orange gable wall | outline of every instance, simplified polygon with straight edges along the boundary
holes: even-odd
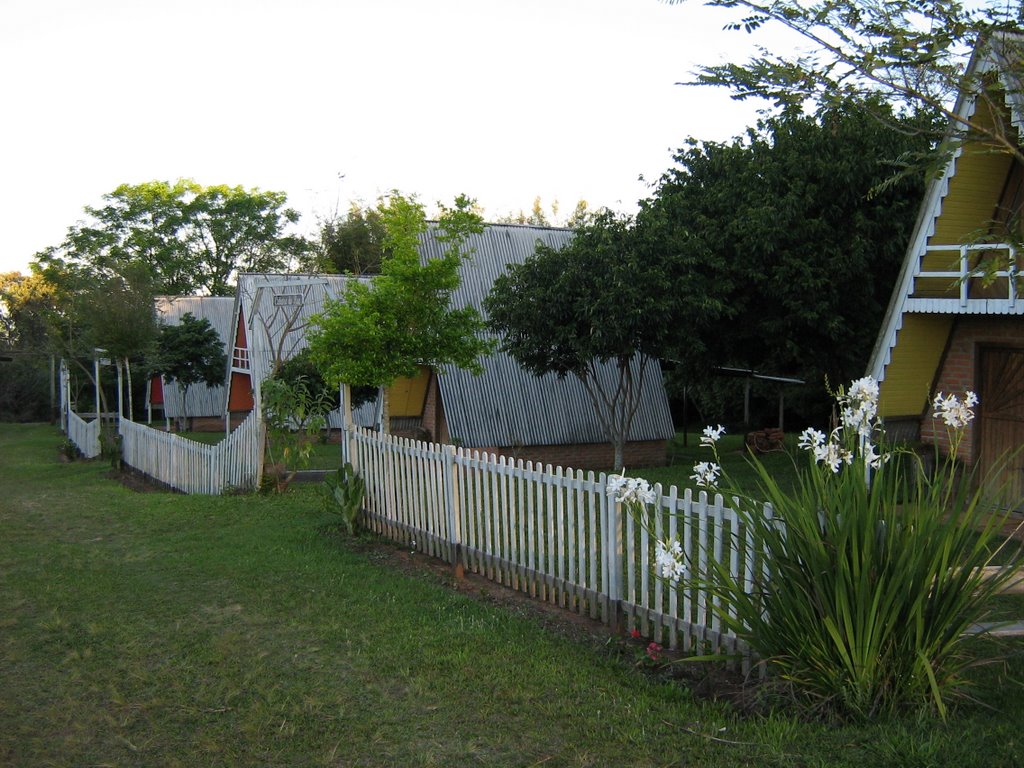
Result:
[[[231,371],[229,382],[228,412],[252,411],[254,405],[251,378],[250,374],[236,371]],[[247,341],[243,314],[240,310],[232,357],[235,349],[247,349]]]

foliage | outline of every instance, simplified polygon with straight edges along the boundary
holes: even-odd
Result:
[[[154,295],[147,271],[135,263],[125,267],[123,274],[100,278],[97,283],[89,287],[82,296],[83,327],[87,342],[91,347],[103,349],[112,359],[121,360],[144,356],[156,338],[158,328],[154,306]]]
[[[622,467],[622,451],[630,431],[650,362],[673,348],[680,326],[699,339],[702,331],[709,331],[722,309],[713,292],[703,293],[707,285],[699,279],[700,265],[677,257],[666,245],[659,222],[652,215],[639,223],[605,210],[577,230],[571,243],[558,251],[539,243],[533,256],[498,277],[484,302],[490,329],[502,337],[501,347],[532,375],[576,376],[585,386],[610,443],[614,446],[616,467]],[[612,362],[618,375],[609,384],[598,377],[598,364]],[[687,267],[691,268],[686,281],[680,279]]]
[[[50,417],[48,360],[44,356],[28,354],[14,354],[9,361],[0,360],[0,422],[15,421],[21,422],[34,421],[47,421]],[[5,355],[0,349],[0,357]]]
[[[267,432],[267,454],[276,490],[283,491],[294,477],[296,471],[307,466],[316,440],[327,424],[327,415],[332,406],[329,390],[318,389],[303,375],[291,380],[273,376],[263,382],[261,389],[261,409]]]
[[[726,26],[749,34],[769,25],[789,31],[784,50],[771,52],[761,47],[748,62],[705,65],[698,69],[694,84],[723,86],[732,90],[735,98],[761,97],[781,107],[834,106],[871,97],[898,109],[923,113],[938,121],[922,125],[936,142],[941,139],[948,120],[961,138],[982,141],[1024,161],[1024,156],[1009,123],[984,124],[980,110],[964,118],[950,108],[958,93],[978,93],[982,101],[1001,102],[1004,87],[1018,93],[1021,89],[1021,40],[1013,34],[1020,19],[1020,5],[996,0],[968,4],[955,0],[887,0],[880,2],[857,0],[706,0],[704,4],[737,10],[743,15]],[[991,46],[1002,63],[1003,78],[986,78],[963,67],[966,57],[979,42]],[[673,5],[687,0],[666,0]]]
[[[199,383],[215,386],[223,383],[227,362],[222,341],[208,319],[195,317],[191,312],[185,312],[177,325],[161,325],[156,344],[155,352],[150,362],[153,373],[158,374],[184,388]]]
[[[337,473],[326,477],[322,488],[324,507],[332,513],[340,515],[342,524],[348,535],[352,536],[358,531],[363,499],[365,492],[365,482],[357,473],[350,463],[346,462]]]
[[[24,275],[19,272],[0,273],[0,349],[44,350],[47,346],[48,314],[53,310],[55,289],[38,273]]]
[[[823,381],[848,381],[863,371],[897,275],[923,189],[921,176],[907,177],[879,189],[896,171],[904,154],[927,150],[927,141],[910,129],[917,122],[888,117],[908,130],[892,131],[854,103],[808,116],[791,112],[763,120],[743,138],[726,143],[692,141],[674,156],[676,165],[663,174],[652,198],[642,202],[641,221],[652,219],[661,239],[682,263],[686,286],[697,280],[695,298],[705,295],[720,302],[723,332],[703,333],[689,327],[671,357],[678,362],[677,382],[702,389],[705,402],[730,383],[710,376],[714,367],[727,366],[801,378],[812,385],[804,391],[787,390],[787,403],[811,424],[823,420],[830,404],[821,395]]]
[[[174,183],[154,181],[136,185],[123,184],[104,197],[105,206],[84,208],[91,221],[70,227],[63,243],[36,255],[36,266],[50,275],[79,272],[87,283],[122,273],[130,265],[140,265],[147,271],[155,292],[167,294],[208,293],[212,295],[229,295],[231,281],[237,271],[265,272],[286,268],[291,259],[304,255],[310,246],[301,238],[284,234],[285,227],[298,221],[299,213],[287,207],[285,194],[223,185],[205,187],[184,178]]]
[[[305,380],[303,386],[318,400],[323,400],[329,407],[329,411],[339,407],[339,393],[337,388],[329,386],[316,366],[307,347],[295,355],[284,361],[278,368],[272,377],[294,385],[301,379]]]
[[[378,210],[353,203],[344,217],[335,216],[320,223],[319,244],[308,265],[311,271],[358,275],[377,275],[380,271],[386,233],[383,220]]]
[[[763,577],[748,585],[710,552],[702,553],[710,567],[701,573],[697,554],[681,541],[657,542],[657,573],[670,582],[694,584],[710,591],[724,626],[746,641],[768,664],[775,677],[793,687],[803,706],[857,719],[873,719],[916,708],[930,708],[945,719],[951,697],[962,691],[971,660],[964,631],[983,618],[1012,571],[985,580],[982,571],[1004,540],[1001,531],[1009,513],[993,511],[982,491],[970,491],[972,478],[958,478],[957,448],[960,436],[973,414],[974,396],[935,399],[936,413],[953,432],[952,449],[934,476],[908,469],[916,455],[898,461],[878,443],[877,383],[863,378],[837,397],[841,423],[830,435],[808,428],[800,438],[810,457],[793,490],[783,490],[755,456],[751,461],[760,479],[753,494],[735,486],[717,461],[697,463],[693,477],[699,485],[722,491],[766,554]],[[653,494],[642,480],[615,477],[609,487],[651,531]],[[708,427],[702,442],[714,449],[723,429]]]
[[[558,201],[554,199],[549,206],[550,217],[544,208],[541,199],[538,195],[534,200],[529,215],[522,208],[516,212],[497,217],[494,221],[500,224],[517,224],[537,226],[562,226],[573,229],[577,228],[588,222],[593,215],[586,200],[578,200],[572,212],[565,218],[559,217],[560,207]]]
[[[484,325],[475,307],[452,308],[452,294],[460,283],[459,269],[469,254],[462,252],[469,235],[482,231],[482,220],[473,210],[473,201],[461,195],[452,209],[443,209],[435,235],[446,247],[444,255],[421,263],[417,244],[428,228],[422,205],[395,192],[377,207],[385,229],[385,255],[380,274],[370,282],[349,281],[342,301],[329,302],[324,312],[314,318],[309,343],[313,358],[329,383],[361,386],[387,387],[400,377],[415,377],[421,366],[436,367],[451,365],[477,372],[481,370],[479,357],[490,352],[491,344],[478,334]]]

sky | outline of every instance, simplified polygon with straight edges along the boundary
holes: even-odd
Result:
[[[556,200],[566,215],[579,200],[631,213],[688,138],[727,141],[755,122],[758,103],[733,101],[722,89],[682,86],[698,65],[745,59],[758,38],[722,29],[734,15],[693,1],[672,6],[649,0],[0,0],[0,271],[25,270],[35,252],[60,243],[68,229],[120,184],[190,178],[204,185],[225,184],[285,192],[302,217],[298,232],[313,235],[318,220],[346,210],[351,200],[370,202],[393,188],[415,195],[430,208],[463,192],[477,199],[489,219]]]

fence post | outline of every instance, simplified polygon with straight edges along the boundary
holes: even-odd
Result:
[[[448,557],[450,563],[458,568],[462,560],[461,543],[460,516],[458,505],[458,494],[456,490],[457,481],[455,459],[457,449],[454,445],[443,446],[443,456],[444,500],[448,521],[448,542],[449,546]]]
[[[605,581],[608,609],[606,620],[613,633],[618,633],[622,625],[622,602],[621,575],[623,564],[623,543],[621,506],[607,490],[606,479],[602,473],[600,480],[604,511],[603,551],[602,564],[605,575]]]

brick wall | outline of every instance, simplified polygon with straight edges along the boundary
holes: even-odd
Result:
[[[513,458],[576,469],[608,469],[612,467],[614,454],[610,443],[599,443],[595,444],[568,444],[543,446],[491,447],[481,450]],[[626,467],[662,466],[667,463],[667,441],[663,440],[630,442],[625,446],[624,461]]]
[[[980,385],[977,381],[979,348],[987,345],[1024,347],[1024,317],[966,316],[957,320],[953,327],[947,349],[942,361],[933,393],[954,394],[961,397],[966,390],[973,390],[983,399],[984,393],[978,391]],[[921,426],[921,440],[928,444],[938,444],[943,451],[948,450],[948,441],[944,426],[940,421],[933,419],[930,404]],[[975,437],[978,423],[972,422],[961,445],[960,454],[966,463],[973,464],[975,460]]]
[[[482,452],[493,453],[513,458],[576,469],[609,469],[613,463],[613,449],[609,443],[592,444],[573,444],[538,446],[489,447],[478,449]],[[431,376],[425,398],[422,425],[428,440],[445,443],[451,442],[436,374]],[[624,454],[625,467],[660,466],[667,464],[667,440],[628,442]]]

